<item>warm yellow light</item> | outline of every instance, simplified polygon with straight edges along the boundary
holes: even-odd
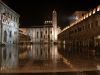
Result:
[[[97,65],[97,69],[100,70],[100,65]]]
[[[88,14],[86,14],[86,18],[88,18]]]
[[[97,7],[97,11],[100,11],[100,5],[98,6]]]
[[[95,8],[93,11],[93,14],[95,14],[96,10]]]
[[[90,11],[89,16],[91,16],[91,12]]]

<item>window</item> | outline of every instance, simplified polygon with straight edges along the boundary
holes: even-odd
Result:
[[[37,33],[37,39],[38,37],[38,31]]]
[[[12,32],[10,30],[9,37],[12,37],[12,33],[11,35]]]
[[[89,28],[91,29],[91,24],[89,24]]]
[[[75,34],[77,31],[77,29],[75,29]]]
[[[82,14],[82,18],[84,16],[83,12]]]
[[[81,31],[81,27],[80,28],[79,26],[78,31]]]
[[[95,27],[93,25],[93,21],[91,24],[91,28]]]
[[[12,15],[10,15],[11,19],[12,21]]]
[[[7,42],[7,33],[8,32],[4,31],[4,42]]]
[[[5,61],[6,59],[6,48],[4,48],[3,53],[3,57]]]
[[[41,35],[41,39],[42,37],[42,30],[41,33],[40,32]]]
[[[83,30],[85,30],[85,26],[83,26]]]
[[[98,26],[98,21],[95,21],[95,26]]]
[[[47,29],[45,33],[47,34]]]
[[[48,39],[50,39],[50,35],[48,35]]]
[[[68,33],[73,34],[73,30],[72,30]]]
[[[52,35],[52,30],[51,33]]]
[[[90,24],[87,24],[86,28],[87,26],[87,29],[90,29]]]

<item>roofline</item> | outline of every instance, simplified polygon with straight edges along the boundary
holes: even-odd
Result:
[[[0,0],[0,3],[12,12],[19,17],[21,16],[12,9],[8,6],[2,1]]]
[[[22,28],[43,28],[45,26],[21,26],[23,27],[19,27]]]

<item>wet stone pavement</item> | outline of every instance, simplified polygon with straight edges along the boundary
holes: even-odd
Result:
[[[78,48],[74,47],[68,47],[64,45],[63,46],[59,45],[47,44],[35,44],[33,45],[27,45],[11,46],[9,45],[5,47],[0,47],[0,75],[19,74],[29,74],[27,73],[38,75],[38,74],[41,75],[41,74],[44,75],[100,75],[100,53],[99,49],[90,48],[82,47],[80,48],[79,46]]]

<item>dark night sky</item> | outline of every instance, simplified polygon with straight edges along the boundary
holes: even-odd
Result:
[[[20,26],[28,26],[39,25],[43,25],[44,20],[48,20],[51,19],[52,15],[52,12],[54,8],[57,11],[58,15],[58,25],[61,27],[63,27],[67,25],[69,20],[68,19],[69,16],[76,10],[88,10],[99,5],[100,1],[100,0],[1,0],[4,2],[10,7],[18,13],[19,13],[21,17],[20,18]]]

